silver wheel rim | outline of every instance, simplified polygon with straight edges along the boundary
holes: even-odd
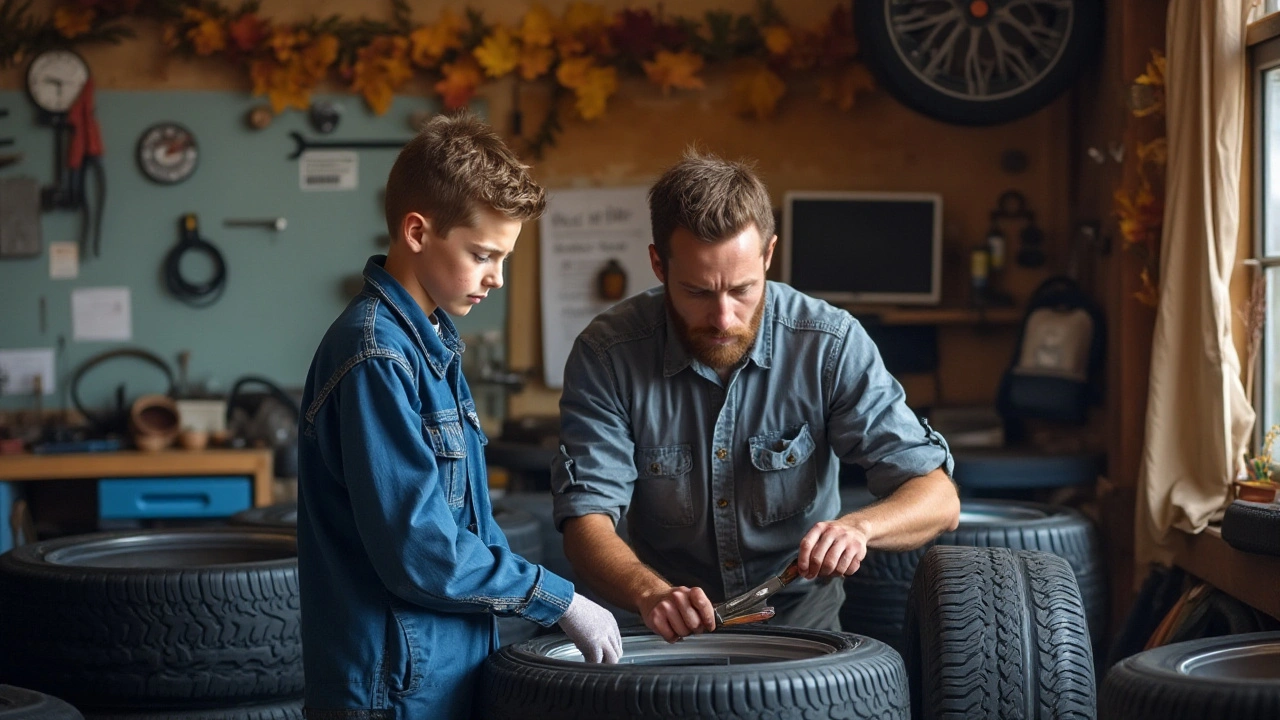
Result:
[[[1274,682],[1280,679],[1280,642],[1271,641],[1197,653],[1178,663],[1177,672],[1194,677],[1239,680],[1265,680]]]
[[[668,643],[656,635],[623,636],[623,657],[619,664],[658,667],[676,667],[683,666],[704,667],[746,665],[811,659],[833,654],[841,650],[828,643],[808,639],[764,634],[742,633],[714,633],[690,636],[677,643]],[[583,655],[566,637],[538,649],[537,653],[550,659],[583,663]],[[859,638],[854,646],[862,644]]]
[[[89,540],[53,550],[44,555],[44,560],[52,565],[120,569],[179,569],[272,562],[297,559],[296,539],[290,534],[193,532],[144,534]]]
[[[1039,509],[1017,506],[997,506],[981,502],[967,503],[961,502],[960,523],[965,526],[978,525],[1006,524],[1012,521],[1024,521],[1041,520],[1047,518],[1048,514]]]
[[[938,92],[956,99],[987,102],[1002,100],[1021,94],[1041,81],[1060,61],[1074,27],[1075,17],[1073,0],[979,0],[990,9],[983,17],[974,17],[974,7],[979,4],[973,0],[884,0],[885,21],[895,53],[916,78]]]

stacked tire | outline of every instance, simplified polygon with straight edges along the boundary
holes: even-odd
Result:
[[[210,720],[284,720],[301,717],[303,682],[295,533],[271,529],[209,528],[98,533],[29,544],[0,555],[0,671],[6,681],[66,700],[92,719],[204,718]]]

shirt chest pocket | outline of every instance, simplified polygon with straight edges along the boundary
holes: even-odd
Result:
[[[753,466],[751,495],[754,520],[761,525],[768,525],[806,511],[813,506],[817,488],[815,463],[809,461],[816,447],[807,422],[781,431],[769,432],[751,437],[749,441],[751,460]]]
[[[666,527],[685,527],[693,524],[693,506],[690,479],[692,465],[690,444],[640,448],[636,451],[637,477],[633,494],[634,509],[647,521]]]
[[[456,508],[462,506],[465,500],[467,480],[466,463],[467,455],[465,434],[461,423],[454,414],[453,419],[423,418],[424,431],[431,449],[435,456],[440,482],[449,506]]]

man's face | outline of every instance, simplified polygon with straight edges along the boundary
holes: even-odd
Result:
[[[650,245],[651,263],[655,273],[666,289],[666,301],[680,338],[689,352],[708,367],[719,370],[733,366],[750,350],[757,335],[764,308],[766,276],[777,237],[771,238],[764,253],[758,229],[753,225],[730,238],[714,243],[701,242],[687,229],[677,228],[671,237],[669,262],[664,272],[655,247]]]
[[[419,283],[431,301],[450,315],[457,316],[465,315],[494,289],[503,286],[503,264],[513,250],[521,229],[521,223],[490,210],[477,211],[474,226],[456,226],[442,237],[431,230],[429,222],[424,222],[422,230],[422,251],[417,254],[414,270]]]

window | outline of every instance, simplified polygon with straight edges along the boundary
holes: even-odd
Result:
[[[1257,176],[1255,208],[1255,256],[1266,281],[1266,314],[1254,383],[1254,399],[1258,414],[1258,437],[1269,427],[1280,422],[1280,310],[1280,234],[1280,36],[1259,44],[1253,48],[1253,88],[1256,113],[1255,139]],[[1280,0],[1267,0],[1268,10],[1280,4]]]

